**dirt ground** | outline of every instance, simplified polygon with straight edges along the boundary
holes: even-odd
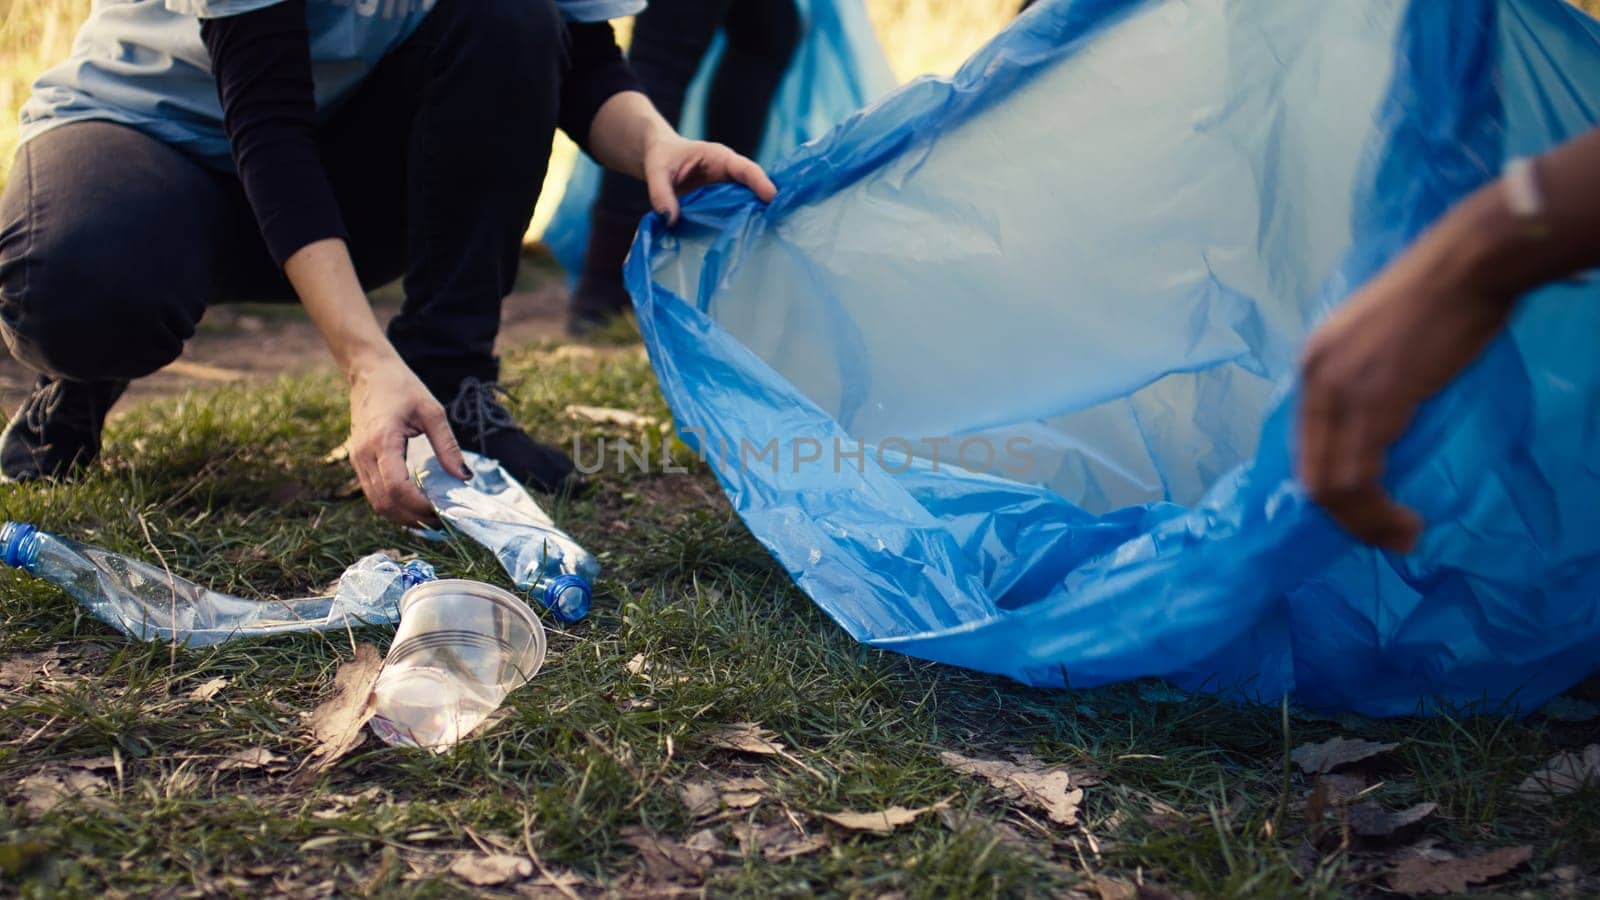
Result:
[[[332,359],[317,332],[299,308],[293,305],[245,304],[214,307],[207,312],[195,338],[188,343],[181,358],[158,372],[134,382],[126,396],[132,399],[176,394],[200,385],[331,368]],[[519,282],[519,291],[509,296],[502,308],[501,348],[563,336],[567,292],[559,277],[535,270],[526,270]],[[0,407],[8,420],[34,380],[33,373],[0,351]],[[374,296],[374,310],[385,325],[399,310],[398,291],[386,289]]]

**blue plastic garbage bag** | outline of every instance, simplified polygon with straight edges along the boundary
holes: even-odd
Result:
[[[862,0],[795,0],[803,25],[803,36],[796,48],[788,70],[773,98],[756,161],[768,166],[795,147],[823,134],[840,120],[891,90],[896,83],[866,13]],[[589,214],[600,185],[602,170],[586,156],[580,156],[543,238],[553,255],[574,280],[581,269],[589,235]],[[696,139],[704,136],[705,103],[713,73],[726,47],[719,33],[687,91],[680,132]]]
[[[871,645],[1052,687],[1161,675],[1183,687],[1388,716],[1464,705],[1526,711],[1596,670],[1600,617],[1600,473],[1591,449],[1600,425],[1600,286],[1551,286],[1526,300],[1507,335],[1422,413],[1390,460],[1389,485],[1430,523],[1418,550],[1404,558],[1354,545],[1291,479],[1295,361],[1309,330],[1459,198],[1497,175],[1508,158],[1543,151],[1600,119],[1600,26],[1558,0],[1349,0],[1334,5],[1255,0],[1066,0],[1038,5],[982,50],[952,79],[914,82],[774,167],[780,196],[767,208],[731,185],[697,193],[676,230],[647,217],[626,270],[651,358],[682,432],[713,464],[736,510],[808,595],[853,636]]]

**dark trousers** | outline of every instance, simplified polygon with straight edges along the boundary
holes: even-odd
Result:
[[[744,155],[753,155],[759,146],[772,97],[783,77],[800,36],[801,23],[793,0],[654,0],[636,20],[628,60],[654,105],[671,124],[678,127],[687,89],[720,27],[726,35],[726,50],[711,80],[706,107],[706,139],[725,144]],[[648,210],[648,197],[643,182],[625,175],[606,173],[596,204],[634,223]]]
[[[383,62],[319,132],[320,147],[350,236],[349,247],[362,283],[370,288],[404,275],[405,301],[388,334],[401,355],[436,393],[449,392],[463,377],[495,378],[498,366],[493,351],[502,300],[513,284],[521,243],[545,174],[565,66],[564,28],[553,0],[440,0],[417,31]],[[102,121],[65,124],[28,142],[19,150],[0,208],[0,334],[18,360],[52,376],[77,380],[131,379],[151,373],[177,358],[210,303],[293,299],[292,290],[265,248],[236,175],[214,169],[133,128]]]

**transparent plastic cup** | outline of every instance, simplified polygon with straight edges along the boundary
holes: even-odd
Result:
[[[422,747],[441,751],[459,742],[499,706],[507,694],[526,683],[542,666],[547,648],[543,626],[526,603],[506,590],[476,581],[453,579],[425,583],[410,589],[400,600],[400,624],[375,686],[376,704],[371,726],[387,743]]]

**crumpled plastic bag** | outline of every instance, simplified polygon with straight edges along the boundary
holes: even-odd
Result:
[[[772,167],[780,195],[767,207],[737,186],[710,187],[687,200],[679,229],[647,216],[628,261],[627,280],[652,361],[685,438],[710,458],[737,512],[810,597],[853,636],[874,646],[1048,686],[1083,686],[1156,675],[1189,689],[1391,716],[1462,704],[1526,711],[1596,670],[1600,621],[1600,468],[1592,460],[1600,409],[1600,287],[1556,284],[1526,298],[1507,334],[1422,413],[1389,460],[1387,484],[1430,523],[1419,549],[1404,558],[1355,545],[1306,498],[1290,475],[1296,360],[1309,330],[1457,200],[1498,175],[1508,158],[1544,151],[1600,119],[1600,26],[1560,0],[1353,0],[1332,5],[1256,0],[1047,0],[1023,16],[949,79],[915,81]]]

